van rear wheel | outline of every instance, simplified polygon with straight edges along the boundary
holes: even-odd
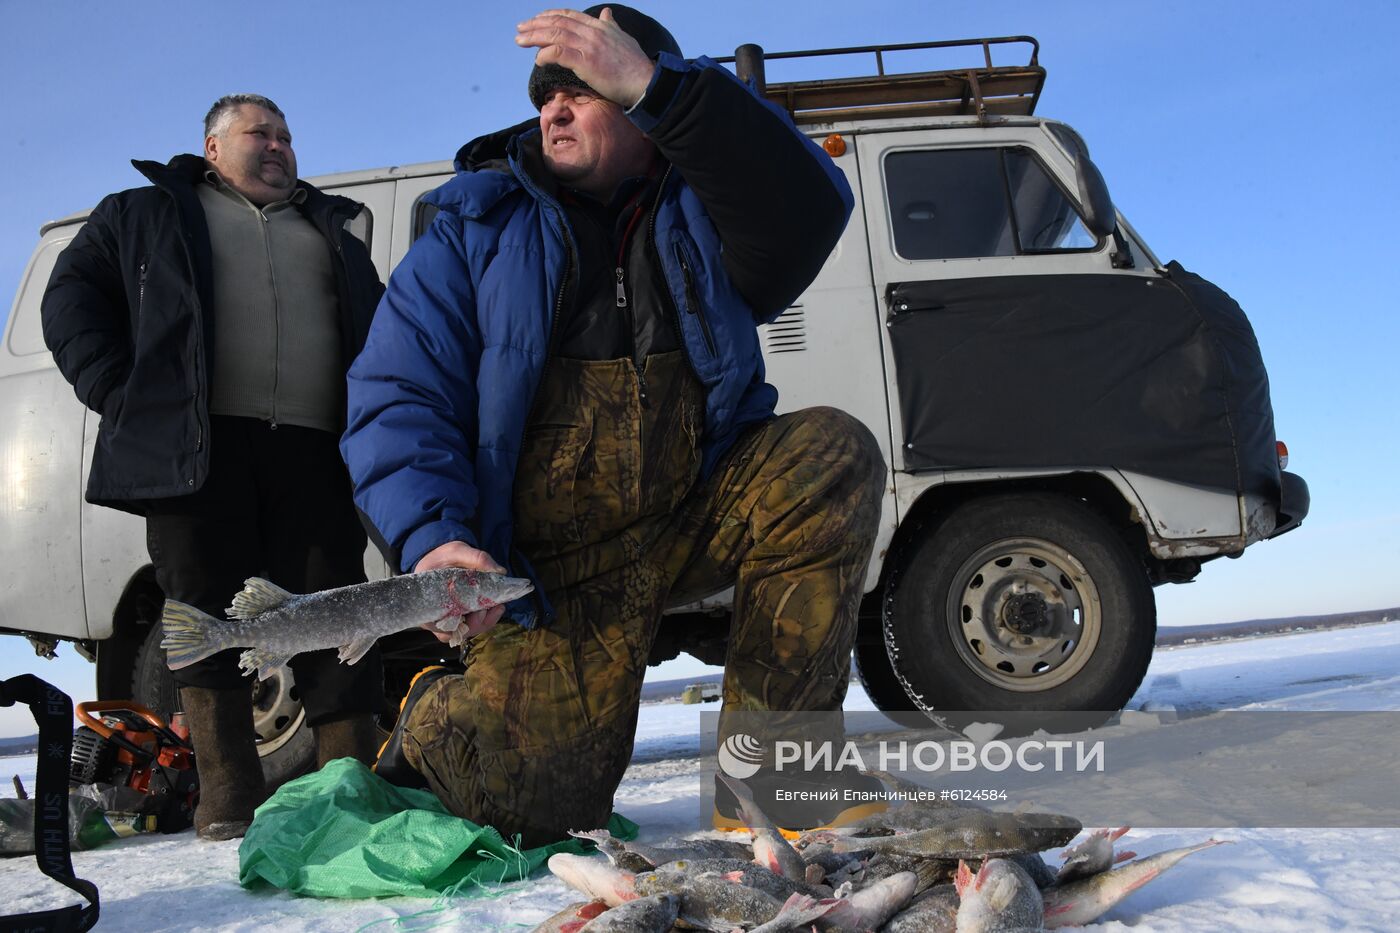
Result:
[[[250,681],[255,732],[258,736],[258,750],[268,788],[273,788],[312,769],[315,763],[315,739],[311,728],[305,724],[303,708],[290,670],[285,668],[267,681]],[[160,644],[162,633],[160,624],[151,624],[136,655],[132,677],[132,699],[167,718],[180,707],[176,685]]]
[[[1143,562],[1109,523],[1081,501],[1046,493],[1024,493],[977,499],[957,507],[902,554],[886,586],[883,626],[890,667],[912,706],[926,711],[1116,711],[1125,705],[1142,681],[1151,658],[1156,629],[1155,606]]]

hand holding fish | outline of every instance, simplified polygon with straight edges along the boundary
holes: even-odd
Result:
[[[507,569],[499,565],[487,552],[460,541],[451,541],[437,547],[422,557],[414,567],[414,573],[451,567],[505,574]],[[437,623],[425,623],[421,627],[430,632],[442,643],[455,646],[493,627],[506,611],[504,605],[498,605],[488,609],[473,611],[463,616],[461,625],[455,631],[443,631]]]
[[[449,644],[460,645],[473,631],[463,620],[486,616],[493,625],[503,605],[534,590],[531,581],[476,569],[448,566],[433,570],[366,582],[310,594],[293,594],[262,578],[250,578],[232,600],[227,620],[218,619],[186,604],[166,599],[162,620],[165,638],[161,641],[171,670],[178,670],[227,648],[247,647],[239,662],[245,672],[256,671],[260,679],[266,679],[300,653],[335,647],[342,663],[356,664],[381,637],[418,626],[433,626],[449,634]]]

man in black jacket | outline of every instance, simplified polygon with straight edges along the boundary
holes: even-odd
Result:
[[[363,342],[382,287],[363,243],[345,229],[362,206],[300,182],[285,116],[270,99],[256,95],[229,95],[215,102],[205,119],[204,156],[178,155],[167,164],[133,162],[153,185],[112,194],[101,202],[57,263],[41,306],[45,341],[82,402],[102,416],[87,488],[87,501],[146,516],[149,553],[164,594],[219,617],[247,576],[263,576],[296,593],[362,582],[365,536],[351,502],[348,478],[335,444],[345,421],[344,374]],[[206,839],[240,836],[265,794],[247,683],[232,649],[175,673],[198,758],[202,788],[195,826]],[[372,762],[378,739],[373,717],[384,706],[381,662],[376,652],[347,667],[328,650],[295,657],[292,666],[322,763],[346,755]]]

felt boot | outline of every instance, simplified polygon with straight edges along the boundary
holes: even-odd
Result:
[[[313,726],[317,749],[317,769],[331,761],[346,757],[354,758],[368,766],[373,766],[383,737],[371,713],[356,713],[343,718]]]
[[[254,733],[249,688],[218,689],[183,686],[180,694],[195,753],[200,792],[194,818],[197,834],[203,839],[221,841],[243,836],[252,821],[254,809],[266,798],[266,789]]]

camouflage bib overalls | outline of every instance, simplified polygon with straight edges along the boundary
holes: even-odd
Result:
[[[875,440],[859,421],[835,409],[813,409],[784,415],[752,429],[735,445],[704,484],[697,484],[704,416],[703,392],[680,350],[646,357],[644,405],[633,360],[551,360],[524,439],[514,495],[515,539],[534,565],[558,615],[552,625],[529,630],[504,622],[470,642],[465,676],[440,679],[406,714],[404,754],[449,808],[466,819],[521,833],[524,845],[563,839],[568,829],[604,826],[631,753],[646,660],[665,606],[736,586],[724,686],[725,709],[837,710],[845,695],[861,588],[877,525],[885,468]]]

